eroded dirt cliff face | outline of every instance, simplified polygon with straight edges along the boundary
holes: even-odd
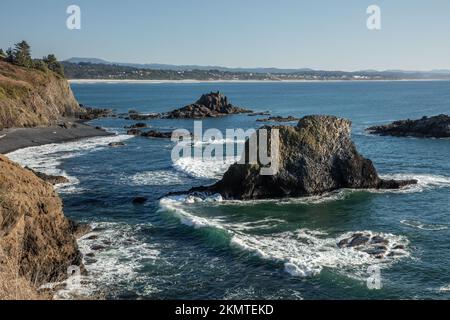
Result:
[[[63,116],[72,116],[85,112],[79,106],[66,79],[51,71],[41,71],[37,69],[30,69],[17,66],[0,60],[0,128],[44,126],[54,123]]]
[[[17,272],[17,276],[23,277],[34,285],[64,279],[69,265],[82,265],[82,256],[78,249],[71,225],[64,215],[62,209],[62,203],[51,184],[45,182],[39,178],[32,172],[19,166],[0,154],[0,273],[11,266],[17,266],[17,270],[6,270],[6,272]]]

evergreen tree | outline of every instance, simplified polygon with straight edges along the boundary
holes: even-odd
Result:
[[[6,58],[6,54],[3,50],[3,49],[0,48],[0,58]]]
[[[43,58],[43,61],[46,63],[48,68],[58,74],[62,76],[64,76],[64,70],[62,64],[59,62],[54,54],[49,54],[48,56]]]
[[[47,65],[43,60],[39,59],[35,59],[34,61],[33,59],[33,68],[36,69],[46,72],[48,71],[48,69]]]
[[[25,67],[32,67],[33,62],[31,56],[31,49],[29,45],[26,41],[23,41],[16,44],[15,43],[15,48],[13,52],[14,58],[13,62],[18,65]]]
[[[14,63],[14,53],[12,49],[13,48],[8,48],[6,52],[6,56],[7,56],[6,58],[8,62],[13,63]]]

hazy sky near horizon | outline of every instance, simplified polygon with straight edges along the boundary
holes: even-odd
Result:
[[[419,70],[450,69],[450,1],[446,0],[279,0],[132,0],[125,1],[109,0],[1,0],[0,21],[0,47],[4,49],[25,38],[31,45],[33,56],[40,57],[51,52],[61,59],[73,57],[93,57],[118,62],[212,65],[235,67],[252,67],[309,68],[333,70],[392,69]],[[70,30],[66,28],[67,8],[71,3],[81,7],[81,30]],[[371,31],[366,28],[367,7],[374,4],[381,8],[381,30]]]

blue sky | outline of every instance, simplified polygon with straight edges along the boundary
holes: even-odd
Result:
[[[393,69],[424,70],[450,68],[450,1],[446,0],[277,0],[130,0],[126,1],[98,0],[28,0],[2,0],[0,15],[0,47],[5,48],[24,38],[32,45],[33,55],[39,57],[52,51],[61,59],[72,57],[95,57],[118,62],[185,64],[255,67],[311,68],[332,70]],[[366,9],[371,3],[381,7],[382,30],[370,32],[366,27]],[[72,4],[79,5],[82,13],[81,30],[67,30],[66,25],[66,8]]]

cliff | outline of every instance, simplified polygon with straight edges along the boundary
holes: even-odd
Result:
[[[36,69],[30,69],[14,65],[0,59],[0,129],[14,127],[22,127],[45,126],[52,124],[62,117],[67,117],[76,115],[85,112],[79,106],[66,79],[55,73],[49,70],[43,71]]]
[[[365,158],[359,153],[351,139],[351,121],[331,116],[306,116],[300,120],[296,126],[283,126],[263,127],[269,130],[279,129],[279,170],[273,175],[261,175],[260,170],[262,166],[259,161],[255,163],[248,163],[247,156],[245,164],[233,164],[224,175],[222,180],[211,186],[194,188],[190,192],[220,193],[224,199],[259,199],[308,196],[321,194],[342,188],[363,189],[371,188],[382,189],[396,189],[409,184],[416,184],[417,180],[384,180],[379,177],[371,160]],[[249,145],[247,140],[246,149],[248,151]]]
[[[73,225],[65,217],[62,210],[62,203],[51,184],[45,182],[39,178],[31,171],[23,168],[0,155],[0,291],[0,298],[8,298],[21,297],[20,292],[22,286],[17,287],[11,281],[29,285],[29,289],[50,281],[60,280],[66,276],[68,267],[72,265],[81,265],[82,256],[78,249],[76,240],[73,234]]]

